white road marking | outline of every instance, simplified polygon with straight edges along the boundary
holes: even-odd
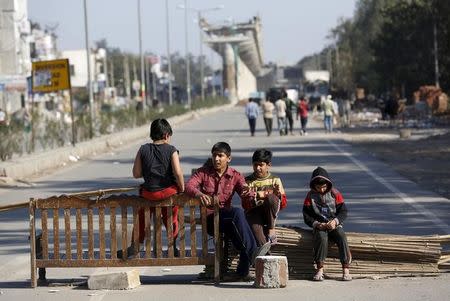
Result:
[[[372,171],[364,164],[349,153],[345,151],[339,146],[331,141],[327,140],[328,143],[341,153],[346,156],[355,164],[373,178],[388,189],[398,197],[415,209],[419,213],[423,215],[429,219],[436,227],[444,231],[444,233],[450,233],[450,226],[444,221],[438,217],[431,211],[427,209],[423,206],[419,204],[413,199],[395,187],[383,178],[378,175]]]

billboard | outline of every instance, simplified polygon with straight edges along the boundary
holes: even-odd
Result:
[[[34,93],[43,93],[54,92],[62,90],[70,89],[70,84],[69,63],[68,59],[57,59],[59,60],[44,61],[32,62],[32,89]]]

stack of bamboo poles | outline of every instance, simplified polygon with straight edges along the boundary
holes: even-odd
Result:
[[[450,253],[442,251],[445,244],[450,246],[450,235],[440,236],[414,236],[379,234],[355,233],[346,233],[353,259],[351,266],[351,272],[354,278],[368,278],[410,276],[431,276],[450,270]],[[311,279],[314,272],[312,249],[312,231],[299,228],[290,228],[278,227],[276,230],[279,243],[271,249],[271,255],[277,255],[288,256],[290,279]],[[337,278],[342,276],[342,270],[337,248],[334,244],[330,244],[328,257],[325,263],[325,275],[330,278]],[[231,268],[236,268],[237,258],[233,257]],[[231,256],[236,256],[236,252],[230,252]]]

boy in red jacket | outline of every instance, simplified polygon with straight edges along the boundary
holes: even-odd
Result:
[[[323,272],[323,266],[328,250],[328,239],[337,244],[343,273],[342,280],[347,281],[352,279],[349,270],[349,265],[352,259],[346,236],[342,225],[347,216],[347,209],[342,195],[338,190],[334,188],[326,170],[322,167],[318,167],[313,171],[310,183],[310,189],[304,201],[303,212],[304,221],[307,225],[313,228],[313,237],[314,259],[316,266],[316,272],[313,278],[314,281],[321,281],[324,279]]]

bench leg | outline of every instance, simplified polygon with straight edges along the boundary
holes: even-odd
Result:
[[[31,282],[31,287],[35,288],[37,285],[36,272],[37,274],[36,261],[36,243],[35,222],[35,217],[34,213],[35,213],[33,205],[35,201],[31,200],[30,203],[30,268],[31,276],[30,274]]]

